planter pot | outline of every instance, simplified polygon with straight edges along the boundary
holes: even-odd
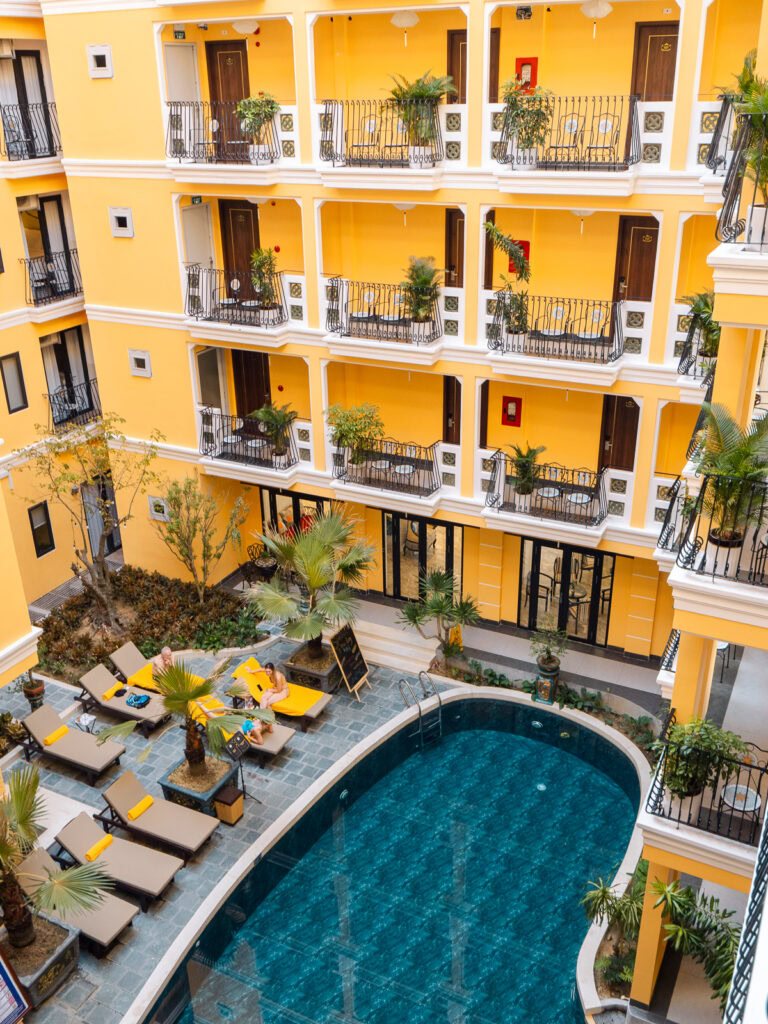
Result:
[[[33,1008],[37,1008],[49,998],[62,985],[77,966],[79,958],[79,930],[78,930],[41,912],[38,916],[62,928],[66,934],[60,944],[42,965],[31,974],[23,974],[16,968],[16,973],[22,985],[26,990],[30,1002]],[[0,937],[5,936],[5,928],[1,928]]]
[[[158,780],[162,790],[164,798],[170,801],[210,815],[215,816],[214,800],[216,795],[223,787],[236,785],[239,768],[237,763],[221,762],[228,765],[228,770],[207,792],[198,792],[169,781],[169,776],[184,762],[183,758],[164,776]]]
[[[41,707],[44,702],[44,695],[45,687],[43,681],[36,681],[29,685],[23,685],[23,693],[30,705],[32,711]]]
[[[751,251],[758,251],[768,244],[768,207],[764,205],[754,205],[750,204],[747,209],[745,232],[745,240],[744,249]]]
[[[430,168],[434,166],[434,161],[431,146],[409,146],[409,163],[411,167],[420,169],[428,167]]]
[[[553,686],[556,685],[559,679],[560,664],[560,660],[556,658],[550,662],[543,661],[542,658],[537,658],[537,666],[539,674],[542,678],[552,681]]]
[[[331,650],[327,645],[323,645],[324,659],[318,659],[316,665],[305,656],[309,645],[304,644],[288,659],[280,667],[290,682],[317,688],[327,693],[333,693],[338,688],[342,681],[341,672]]]
[[[410,327],[410,340],[414,343],[418,343],[422,341],[427,334],[431,333],[434,323],[433,319],[425,321],[412,321]]]
[[[537,168],[537,151],[536,147],[524,149],[519,148],[517,144],[517,137],[513,136],[509,143],[508,151],[510,168],[521,167],[528,170]]]
[[[696,826],[701,808],[703,796],[703,791],[691,796],[680,797],[673,794],[666,788],[663,799],[664,815],[678,824],[688,824]]]
[[[728,537],[721,537],[719,532],[716,528],[710,530],[708,534],[708,539],[710,543],[718,547],[725,548],[739,548],[743,543],[744,536],[743,533],[735,533]]]
[[[517,351],[523,350],[528,337],[527,332],[515,332],[507,331],[507,337],[508,345],[512,348]]]

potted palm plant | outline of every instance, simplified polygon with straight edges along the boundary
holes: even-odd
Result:
[[[710,289],[683,296],[682,301],[689,305],[689,316],[696,318],[700,330],[701,342],[698,353],[705,358],[712,359],[717,356],[721,332],[720,323],[714,320],[714,291]]]
[[[20,866],[34,849],[41,831],[45,810],[39,791],[39,774],[36,766],[26,765],[7,776],[5,793],[0,801],[0,907],[3,919],[3,931],[0,935],[0,947],[29,994],[33,1006],[38,1006],[60,986],[77,966],[79,945],[77,929],[47,917],[46,912],[58,915],[95,908],[101,901],[103,892],[113,885],[95,863],[53,871],[44,877],[33,877]]]
[[[274,248],[258,248],[251,255],[251,281],[254,294],[260,307],[266,309],[274,308],[278,305],[277,298],[277,291],[275,283],[277,260]]]
[[[336,458],[343,463],[344,449],[348,450],[349,463],[355,465],[363,462],[372,443],[384,437],[384,424],[381,418],[379,408],[371,403],[364,404],[346,409],[341,404],[334,404],[328,408],[326,415],[331,434],[331,442],[337,448]]]
[[[512,457],[516,480],[515,488],[518,495],[528,495],[532,493],[536,476],[536,463],[539,455],[547,449],[544,445],[532,449],[527,443],[525,448],[516,444],[511,445]]]
[[[289,448],[292,424],[298,417],[298,413],[290,407],[290,402],[278,407],[269,402],[268,404],[251,413],[250,417],[258,420],[274,447],[274,454],[281,457],[285,455]]]
[[[268,127],[280,111],[280,105],[270,93],[261,91],[255,95],[239,101],[237,105],[237,114],[240,119],[241,130],[253,139],[253,143],[249,148],[250,160],[255,163],[263,163],[272,161],[272,146],[270,145]]]
[[[405,270],[406,278],[401,285],[404,297],[406,314],[411,322],[411,341],[418,342],[425,332],[424,324],[434,323],[436,306],[440,293],[440,271],[435,266],[434,257],[422,258],[409,257],[409,267]]]
[[[284,664],[290,678],[296,682],[309,681],[329,692],[341,679],[331,650],[322,645],[323,629],[353,622],[356,615],[356,602],[350,586],[362,583],[373,562],[375,551],[373,546],[356,538],[358,522],[341,509],[333,508],[329,513],[315,515],[302,531],[271,529],[259,537],[265,548],[273,553],[280,567],[289,571],[298,582],[301,593],[289,592],[280,578],[258,585],[248,594],[261,616],[268,620],[285,622],[284,633],[288,638],[306,641]]]
[[[553,107],[552,94],[540,86],[531,87],[515,77],[501,86],[504,105],[504,123],[509,141],[509,160],[511,168],[520,163],[530,169],[537,167],[538,157],[538,148],[544,144],[551,122]]]
[[[433,145],[438,133],[438,118],[437,107],[441,99],[448,93],[455,93],[456,89],[451,76],[432,76],[429,71],[411,82],[402,75],[392,75],[395,85],[391,90],[391,100],[397,108],[398,115],[408,134],[409,148],[409,162],[412,167],[421,168],[434,165]]]

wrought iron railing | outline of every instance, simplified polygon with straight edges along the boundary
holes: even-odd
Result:
[[[2,153],[10,161],[27,160],[54,156],[62,152],[62,146],[55,102],[42,103],[8,104],[0,105],[0,121],[2,125]]]
[[[443,330],[438,298],[433,298],[407,286],[354,281],[334,277],[328,283],[329,298],[326,317],[327,332],[360,338],[421,344],[431,343],[442,336]]]
[[[433,167],[444,159],[444,149],[437,102],[413,101],[399,102],[392,99],[377,100],[325,100],[321,120],[320,159],[334,164],[359,167],[412,167],[420,169]]]
[[[47,257],[38,257],[31,259],[22,259],[26,272],[26,300],[29,305],[43,305],[80,294],[83,291],[77,248],[52,253]]]
[[[762,253],[768,251],[768,208],[764,188],[764,171],[768,156],[768,115],[739,114],[736,119],[734,150],[727,169],[723,191],[723,204],[719,215],[716,233],[718,241],[729,243],[737,243],[746,250]]]
[[[534,296],[522,292],[514,293],[500,291],[496,293],[494,318],[488,342],[489,348],[508,353],[595,363],[609,363],[618,358],[624,351],[622,320],[623,303],[614,301]]]
[[[728,163],[733,147],[735,139],[735,124],[736,120],[735,107],[738,98],[733,94],[721,96],[721,105],[705,163],[708,168],[717,176],[725,176]]]
[[[196,264],[187,266],[186,315],[196,319],[248,326],[273,327],[283,323],[288,319],[281,274],[277,273],[255,283],[249,270],[229,271],[213,268],[205,268]]]
[[[674,669],[678,653],[680,638],[680,629],[672,629],[670,633],[661,657],[660,666],[660,670],[673,671]]]
[[[748,743],[749,752],[740,760],[716,756],[709,750],[698,750],[688,745],[678,744],[662,735],[663,746],[647,797],[646,810],[656,816],[703,831],[751,845],[756,845],[760,834],[768,795],[768,771],[764,759],[764,751]],[[691,795],[686,792],[691,789],[696,790]]]
[[[386,438],[363,441],[359,446],[335,448],[333,459],[333,470],[334,476],[347,482],[383,490],[390,490],[421,496],[429,496],[441,487],[441,479],[438,458],[438,443],[423,445],[400,442],[393,439]]]
[[[595,526],[602,522],[608,513],[603,470],[596,472],[586,469],[570,469],[557,464],[525,464],[498,449],[492,457],[492,465],[485,505],[509,512],[563,522],[577,523],[584,526]]]
[[[679,551],[682,540],[686,530],[687,522],[683,512],[686,493],[685,482],[678,476],[670,487],[668,493],[668,504],[657,544],[658,549],[674,552]]]
[[[204,408],[200,414],[200,454],[206,457],[245,464],[253,467],[277,470],[288,469],[299,461],[293,432],[289,429],[279,441],[269,436],[256,418],[230,416],[211,408]]]
[[[683,534],[677,557],[677,565],[698,574],[760,586],[768,586],[768,484],[765,480],[753,481],[713,474],[704,476],[701,488]]]
[[[754,969],[756,948],[761,927],[768,885],[768,827],[764,822],[762,837],[760,841],[748,904],[740,938],[729,995],[723,1019],[724,1024],[743,1024],[747,999]]]
[[[496,159],[502,164],[524,169],[624,171],[641,160],[640,132],[636,96],[534,96],[519,98],[514,101],[530,108],[524,120],[530,121],[531,115],[543,124],[543,140],[527,147],[527,139],[518,137],[516,126],[517,117],[508,105],[504,110],[501,139],[496,149]]]
[[[98,419],[101,415],[100,397],[96,377],[78,383],[66,384],[45,396],[48,402],[50,417],[50,426],[54,429],[64,428],[75,425],[83,425]]]
[[[703,328],[701,318],[693,314],[682,349],[678,365],[678,374],[705,380],[714,373],[716,363],[717,353]]]
[[[280,143],[275,119],[264,124],[256,138],[244,131],[243,120],[237,113],[238,101],[168,101],[167,155],[172,158],[201,163],[229,163],[261,165],[275,163],[280,157]]]

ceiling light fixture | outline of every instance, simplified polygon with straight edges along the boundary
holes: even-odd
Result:
[[[413,12],[404,11],[395,13],[389,21],[396,27],[404,29],[404,44],[407,48],[407,29],[418,24],[420,20],[418,15]]]
[[[580,10],[587,17],[593,19],[593,39],[596,38],[596,30],[597,20],[603,18],[613,11],[612,5],[606,0],[587,0],[589,1],[581,5]]]

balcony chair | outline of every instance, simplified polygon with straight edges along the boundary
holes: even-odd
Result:
[[[534,341],[539,343],[537,347],[537,354],[544,356],[549,354],[548,342],[560,342],[566,338],[570,322],[570,305],[567,300],[552,300],[545,302],[540,315],[536,318],[531,336]]]
[[[621,117],[617,114],[610,112],[597,112],[592,117],[587,135],[584,150],[587,166],[600,166],[619,163],[619,144],[621,124]]]
[[[539,601],[543,595],[545,604],[545,610],[547,612],[551,595],[551,583],[548,585],[542,582],[542,576],[546,579],[550,579],[546,574],[540,572],[538,587]],[[531,580],[532,574],[530,570],[526,577],[525,600],[526,605],[530,605],[531,589]]]
[[[577,164],[581,161],[584,133],[584,116],[576,111],[569,111],[561,116],[555,130],[551,132],[551,138],[558,141],[548,143],[544,150],[546,163]]]
[[[374,163],[378,162],[381,144],[381,134],[378,119],[372,116],[364,123],[359,123],[357,127],[345,130],[345,153],[347,161],[356,164]]]

